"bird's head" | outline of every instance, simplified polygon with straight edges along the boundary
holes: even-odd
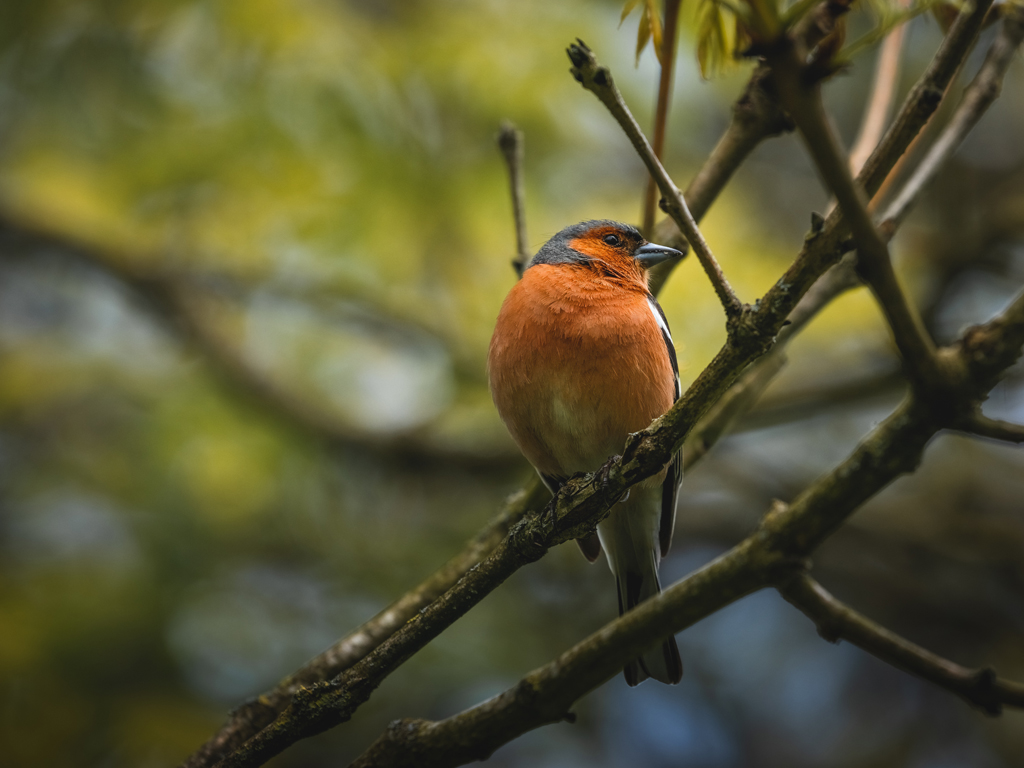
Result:
[[[548,241],[532,259],[529,266],[540,264],[567,265],[584,268],[598,276],[638,280],[646,286],[646,272],[649,268],[670,258],[681,256],[681,252],[672,248],[647,242],[636,228],[630,225],[608,220],[592,220],[573,225],[562,230]]]

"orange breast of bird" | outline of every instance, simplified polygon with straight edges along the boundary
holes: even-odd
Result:
[[[586,266],[538,264],[527,270],[508,295],[500,311],[488,356],[488,371],[492,395],[500,415],[526,458],[542,473],[561,477],[598,468],[609,456],[621,451],[628,434],[642,429],[671,406],[674,399],[674,375],[666,346],[642,281],[590,275]]]

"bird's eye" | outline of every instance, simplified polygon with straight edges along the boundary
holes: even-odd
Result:
[[[610,234],[603,237],[604,242],[614,247],[617,247],[621,245],[621,241],[619,237],[613,234]]]

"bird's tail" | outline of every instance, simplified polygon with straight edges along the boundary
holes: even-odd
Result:
[[[658,579],[656,554],[652,550],[648,558],[638,563],[635,558],[620,558],[616,563],[615,571],[620,615],[647,599],[661,593],[661,587]],[[683,668],[675,637],[669,636],[658,646],[648,651],[625,666],[624,675],[628,685],[633,686],[650,677],[667,684],[676,684],[681,680]]]

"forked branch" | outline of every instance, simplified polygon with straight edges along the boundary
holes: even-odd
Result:
[[[800,573],[777,587],[784,598],[808,616],[815,624],[820,635],[830,642],[845,640],[896,667],[950,691],[992,716],[1000,715],[1004,706],[1024,707],[1024,685],[999,678],[992,669],[969,669],[938,656],[877,624],[837,600],[807,573]]]

